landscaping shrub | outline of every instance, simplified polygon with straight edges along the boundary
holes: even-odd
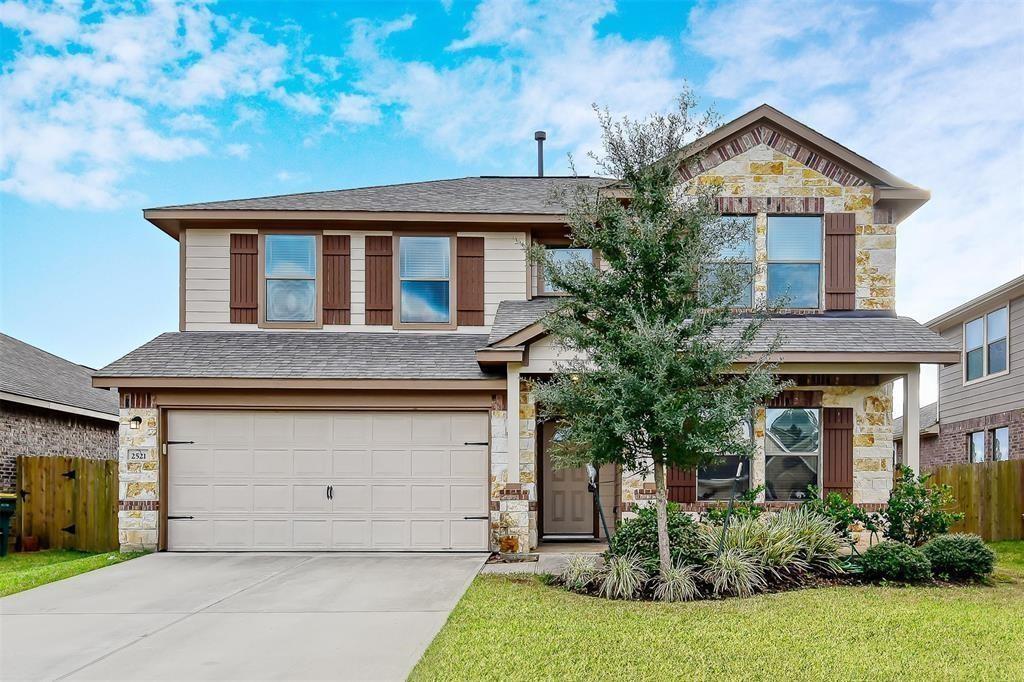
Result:
[[[931,580],[931,564],[927,556],[920,550],[904,543],[888,540],[871,547],[860,557],[859,561],[864,579],[908,583],[925,582]]]
[[[598,594],[609,599],[632,599],[639,596],[649,579],[649,575],[644,566],[644,561],[638,556],[634,554],[627,554],[619,556],[612,555],[607,558],[599,576]]]
[[[599,574],[599,570],[593,555],[575,554],[569,556],[565,567],[560,575],[559,580],[567,589],[577,592],[587,592]]]
[[[711,558],[701,572],[701,576],[709,585],[713,593],[718,596],[727,596],[732,595],[742,597],[750,596],[764,589],[766,585],[758,560],[740,549],[732,548],[724,551],[720,554]]]
[[[666,575],[657,577],[654,592],[655,599],[662,601],[689,601],[700,596],[698,586],[698,569],[691,565],[677,565],[672,567]]]
[[[995,557],[994,553],[979,536],[971,534],[952,534],[939,536],[931,540],[921,548],[930,561],[933,575],[945,580],[961,581],[979,580],[991,574],[994,567]]]
[[[801,506],[829,518],[834,522],[836,531],[842,534],[844,538],[850,539],[850,527],[855,523],[859,523],[868,531],[877,531],[876,515],[867,513],[839,493],[831,492],[823,498],[819,493],[818,487],[808,486],[809,498],[803,502]]]
[[[757,503],[757,498],[764,490],[764,486],[758,486],[741,494],[736,497],[729,521],[748,518],[756,518],[764,514],[764,508]],[[701,515],[703,522],[722,525],[728,512],[728,504],[722,504],[707,508]]]
[[[903,542],[915,546],[920,546],[936,536],[947,533],[952,525],[962,518],[963,514],[946,511],[955,501],[948,485],[926,486],[929,475],[915,476],[912,469],[902,466],[898,482],[890,497],[887,508],[882,514],[887,525],[886,534],[892,541]]]
[[[841,573],[840,552],[844,544],[842,535],[838,533],[832,520],[810,509],[803,508],[781,510],[775,517],[773,521],[798,537],[802,547],[802,555],[812,569],[819,572],[834,574]]]
[[[639,557],[648,573],[653,575],[659,572],[659,564],[656,511],[653,506],[639,508],[637,516],[621,523],[610,543],[610,551],[612,555],[622,556],[631,554]],[[699,565],[704,561],[704,549],[699,537],[697,524],[673,503],[668,504],[668,533],[674,564]]]

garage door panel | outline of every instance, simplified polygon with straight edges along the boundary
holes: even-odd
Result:
[[[287,484],[254,484],[253,489],[253,511],[257,513],[284,512],[292,511],[292,486]]]
[[[214,511],[221,512],[248,512],[253,511],[252,496],[252,490],[249,484],[219,484],[213,486]]]
[[[450,455],[447,450],[439,449],[413,449],[411,455],[411,475],[415,477],[449,477],[451,472],[450,461]]]
[[[346,449],[337,449],[332,452],[333,462],[333,473],[339,476],[368,477],[372,474],[371,463],[371,452],[367,449],[350,450]]]
[[[194,440],[195,445],[174,445],[168,454],[167,512],[194,518],[169,521],[168,548],[183,550],[486,550],[488,543],[488,521],[462,518],[466,516],[488,516],[489,469],[487,447],[464,443],[486,441],[488,420],[485,413],[402,412],[204,411],[169,411],[169,440]]]

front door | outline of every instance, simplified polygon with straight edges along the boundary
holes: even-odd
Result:
[[[552,465],[550,454],[550,444],[556,429],[554,422],[546,422],[542,425],[544,442],[543,463],[543,530],[545,535],[578,534],[594,535],[594,506],[593,495],[588,489],[589,478],[585,468],[560,469]]]

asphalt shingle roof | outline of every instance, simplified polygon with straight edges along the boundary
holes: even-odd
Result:
[[[475,350],[485,345],[486,335],[452,333],[442,334],[355,332],[204,332],[166,332],[96,372],[98,376],[109,377],[293,378],[298,379],[483,379],[494,377],[482,371],[475,358]]]
[[[556,307],[559,299],[552,297],[540,297],[530,300],[522,300],[516,301],[510,300],[500,301],[488,340],[488,345],[495,344],[505,338],[535,323]]]
[[[114,415],[118,414],[118,395],[116,391],[93,388],[91,384],[92,370],[59,357],[4,334],[0,334],[0,391],[26,397]]]
[[[152,210],[185,209],[190,210],[244,210],[422,212],[480,213],[493,214],[540,214],[561,215],[564,211],[563,205],[552,193],[577,187],[595,188],[610,184],[612,179],[588,177],[488,177],[484,176],[285,195],[158,207]]]
[[[921,407],[919,413],[920,429],[923,430],[935,425],[938,421],[938,416],[937,411],[938,403],[934,402]],[[903,416],[893,419],[893,434],[894,438],[902,438],[903,432]]]
[[[911,318],[895,317],[794,316],[773,318],[768,320],[750,347],[751,352],[761,352],[767,349],[777,333],[781,335],[780,352],[865,352],[869,353],[908,352],[957,352],[955,345]],[[724,334],[735,335],[742,327],[742,322],[737,322],[734,327],[723,330]]]

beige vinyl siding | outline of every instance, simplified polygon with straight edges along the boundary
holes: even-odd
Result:
[[[255,329],[255,325],[230,325],[229,297],[230,293],[230,234],[234,232],[254,233],[256,230],[194,229],[188,231],[186,241],[185,284],[185,316],[186,330],[237,329],[249,326]]]
[[[555,371],[557,363],[580,357],[580,353],[569,353],[557,346],[552,336],[546,336],[529,345],[528,362],[522,366],[521,373],[527,374],[550,373]]]
[[[484,297],[484,322],[486,327],[491,327],[499,304],[502,300],[527,300],[526,282],[527,272],[526,256],[524,246],[527,235],[523,232],[468,232],[460,231],[457,236],[472,237],[481,237],[485,239],[484,254],[485,258],[484,273],[485,292]]]
[[[1009,370],[1007,374],[973,382],[967,386],[963,386],[963,364],[959,363],[940,368],[939,377],[939,406],[941,423],[947,424],[1024,407],[1024,296],[1010,301],[1009,320]],[[962,347],[963,324],[959,324],[943,331],[941,335]],[[978,312],[980,316],[1000,306],[990,305]]]

